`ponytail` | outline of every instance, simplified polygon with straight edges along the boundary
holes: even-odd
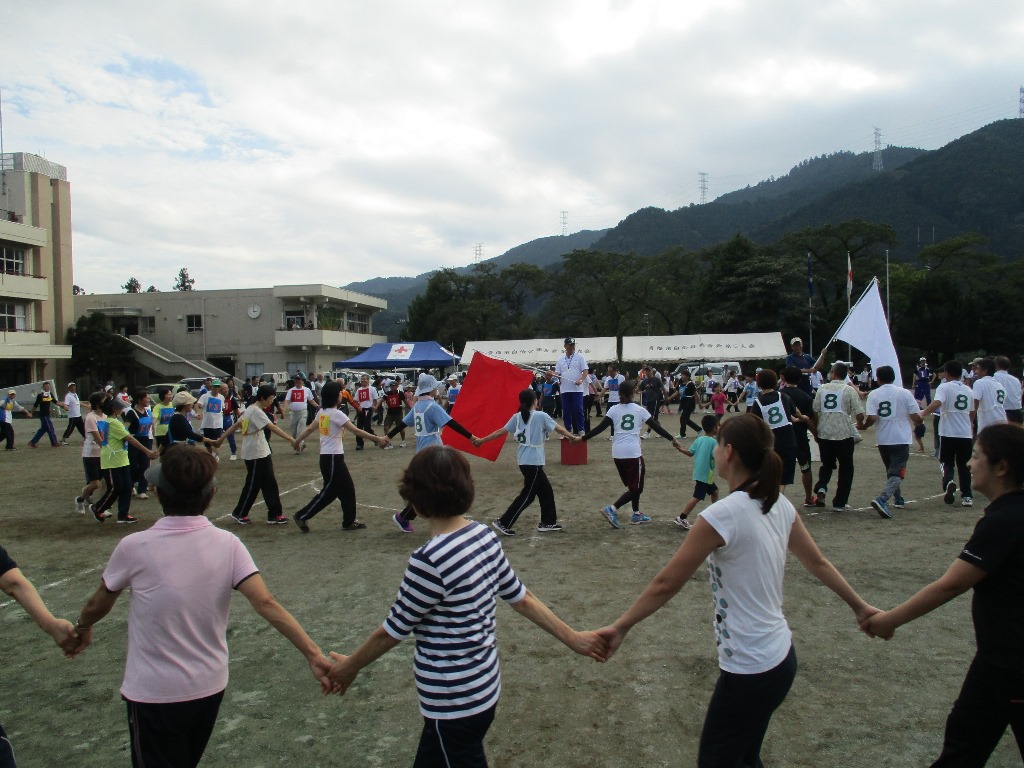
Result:
[[[532,388],[528,388],[520,392],[519,397],[520,406],[519,410],[519,414],[524,424],[528,423],[531,412],[536,401],[537,396]]]
[[[743,488],[753,500],[761,500],[762,514],[767,514],[779,498],[782,469],[781,457],[774,451],[774,438],[772,432],[763,419],[751,414],[744,414],[723,422],[720,428],[718,438],[720,444],[732,446],[741,464],[753,473],[753,476]]]

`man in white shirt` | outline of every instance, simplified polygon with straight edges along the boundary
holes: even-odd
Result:
[[[1004,404],[1007,422],[1019,424],[1024,423],[1022,416],[1022,393],[1021,381],[1010,372],[1011,362],[1007,356],[997,356],[995,360],[997,369],[993,376],[1003,387],[1006,393],[1006,398]]]
[[[1008,423],[1005,408],[1006,392],[1002,385],[993,377],[996,370],[996,364],[993,357],[985,357],[977,364],[977,376],[973,385],[974,409],[972,413],[979,431],[992,424]]]
[[[815,395],[813,408],[817,416],[817,431],[821,462],[816,488],[815,506],[825,507],[828,484],[838,462],[838,481],[832,504],[833,511],[844,511],[849,509],[848,502],[854,475],[853,455],[855,442],[852,436],[852,418],[860,425],[864,419],[864,410],[859,393],[846,382],[849,370],[844,362],[836,362],[829,373],[830,381],[819,388]]]
[[[76,428],[85,440],[84,421],[81,414],[81,405],[79,397],[77,393],[77,386],[75,382],[70,382],[64,400],[64,405],[68,418],[68,423],[61,440],[63,445],[68,445],[67,439]]]
[[[294,440],[305,428],[308,406],[311,402],[315,408],[319,408],[319,403],[311,389],[304,385],[304,378],[301,372],[296,372],[293,378],[293,386],[286,391],[285,402],[290,415],[290,420],[288,432]],[[304,441],[300,446],[300,451],[304,446]]]
[[[888,504],[890,498],[894,499],[894,508],[904,508],[904,500],[900,493],[902,480],[904,476],[909,458],[912,435],[911,422],[915,426],[922,423],[918,402],[910,391],[894,385],[895,373],[891,366],[881,366],[875,372],[875,376],[880,385],[868,394],[866,405],[867,419],[857,428],[865,429],[877,422],[876,436],[878,450],[887,471],[887,480],[884,489],[870,504],[880,516],[887,519],[892,517]]]
[[[939,424],[940,450],[939,454],[945,504],[953,504],[957,487],[953,480],[954,468],[959,476],[962,506],[973,506],[970,471],[968,465],[972,451],[971,405],[973,397],[971,388],[962,382],[963,367],[957,360],[946,361],[943,367],[943,381],[936,389],[932,401],[922,412],[922,417],[938,411],[940,415]]]
[[[378,389],[371,384],[369,376],[364,374],[354,392],[354,397],[359,407],[359,411],[356,420],[356,426],[360,429],[371,434],[375,434],[372,428],[373,424],[373,414],[379,405],[382,397]],[[356,439],[356,450],[364,450],[364,439],[357,434]]]
[[[586,376],[589,371],[589,366],[583,355],[576,352],[575,338],[567,337],[564,341],[564,354],[556,361],[555,372],[559,378],[562,403],[563,417],[566,429],[573,434],[579,435],[584,433],[584,410],[583,403],[584,395],[588,390]]]

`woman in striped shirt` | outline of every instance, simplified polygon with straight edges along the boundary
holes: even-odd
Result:
[[[403,498],[429,522],[432,538],[412,554],[396,599],[387,618],[350,657],[332,654],[336,662],[329,675],[337,692],[344,694],[360,671],[411,634],[415,635],[414,671],[424,724],[413,768],[432,766],[487,766],[482,741],[493,719],[500,692],[500,677],[495,635],[496,595],[517,611],[578,653],[604,661],[606,647],[595,633],[574,631],[523,586],[506,559],[496,535],[486,526],[463,517],[473,502],[474,488],[468,460],[449,447],[429,447],[416,454],[403,475],[398,488]]]

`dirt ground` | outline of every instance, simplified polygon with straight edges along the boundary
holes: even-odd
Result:
[[[503,695],[486,744],[491,766],[674,766],[695,764],[700,727],[717,674],[711,610],[703,571],[667,607],[631,632],[619,654],[604,666],[575,655],[505,606],[499,608],[499,646],[503,672]],[[800,671],[790,695],[772,721],[762,754],[768,766],[922,766],[937,757],[945,719],[974,650],[968,595],[900,630],[892,642],[873,641],[858,632],[848,608],[790,558],[784,607],[795,636]],[[229,629],[230,680],[204,766],[401,766],[411,764],[421,725],[412,676],[412,644],[404,644],[365,670],[346,697],[322,698],[300,654],[236,596]],[[394,484],[413,448],[356,452],[348,437],[346,458],[356,483],[364,532],[342,532],[337,505],[312,520],[312,534],[262,525],[264,506],[253,509],[254,525],[242,529],[228,517],[244,477],[244,462],[229,462],[224,445],[211,519],[242,537],[274,593],[325,649],[348,653],[384,618],[396,591],[410,551],[426,540],[426,525],[406,536],[389,519],[402,505]],[[523,513],[516,537],[501,539],[509,560],[527,585],[568,623],[581,628],[600,627],[620,615],[686,536],[672,521],[692,491],[692,461],[656,437],[643,443],[649,473],[642,506],[654,523],[614,531],[597,511],[622,491],[603,434],[589,444],[589,465],[561,466],[557,440],[548,444],[548,473],[555,487],[562,533],[537,534],[537,505]],[[0,714],[22,768],[63,765],[104,767],[129,764],[126,716],[119,692],[126,646],[127,594],[97,628],[94,645],[79,659],[68,662],[17,606],[0,594],[4,689]],[[912,455],[903,494],[912,504],[883,521],[867,505],[885,481],[872,432],[857,449],[852,513],[800,509],[806,524],[825,553],[870,603],[888,608],[945,571],[968,537],[985,504],[946,507],[939,496],[938,462],[930,456]],[[81,484],[80,437],[69,448],[25,447],[37,423],[18,420],[18,451],[0,454],[0,541],[39,588],[53,613],[73,620],[93,590],[116,540],[158,519],[156,500],[133,502],[138,527],[101,524],[74,512],[72,501]],[[471,457],[477,491],[472,516],[486,523],[501,513],[521,486],[511,443],[495,464]],[[293,514],[320,487],[315,445],[298,457],[276,442],[275,464],[287,514]],[[1021,765],[1009,734],[990,761],[991,766]],[[791,487],[788,495],[799,505],[803,493]]]

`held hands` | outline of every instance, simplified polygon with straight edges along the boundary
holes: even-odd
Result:
[[[682,444],[678,438],[673,438],[672,443],[673,447],[681,453],[685,454],[692,455]]]
[[[92,627],[77,629],[69,620],[55,619],[49,633],[66,657],[72,659],[78,656],[92,642]]]
[[[378,437],[374,435],[374,441],[377,446],[382,449],[387,447],[391,445],[391,441],[388,437],[384,436]]]
[[[606,639],[594,631],[576,631],[567,645],[575,652],[581,655],[589,657],[599,662],[605,662],[611,653]]]
[[[470,439],[475,448],[476,447],[480,447],[483,443],[484,442],[481,438],[474,436]]]
[[[625,631],[620,629],[614,625],[610,625],[595,631],[604,641],[607,649],[604,659],[606,661],[612,657],[623,641],[625,637]]]
[[[314,678],[321,684],[322,695],[326,695],[335,691],[328,675],[332,668],[332,663],[328,658],[320,654],[306,658]]]
[[[871,609],[876,612],[871,614],[862,619],[858,616],[860,629],[872,638],[879,638],[889,641],[894,635],[897,625],[891,618],[891,612],[881,612],[876,609]]]
[[[329,686],[329,690],[325,690],[323,694],[332,693],[337,693],[343,696],[358,674],[358,670],[353,668],[349,663],[349,657],[335,652],[330,652],[330,657],[334,660],[334,664],[330,666],[327,675]]]

